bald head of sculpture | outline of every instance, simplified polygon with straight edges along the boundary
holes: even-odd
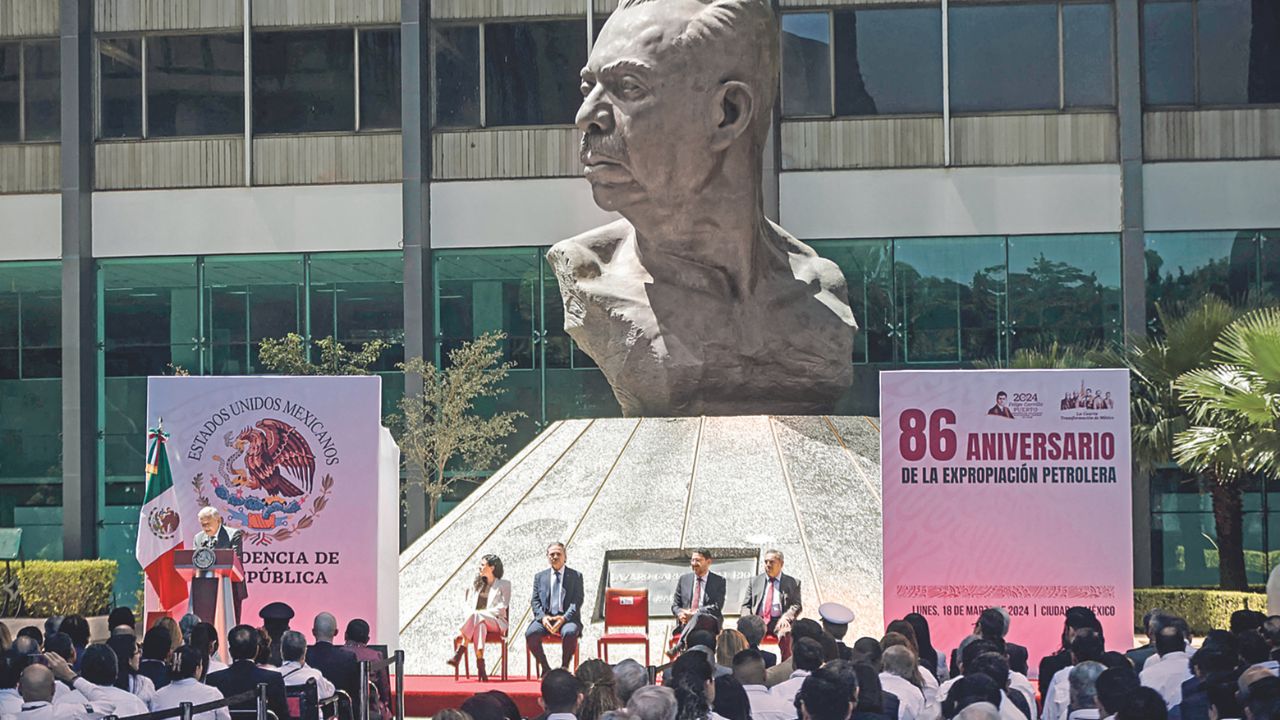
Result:
[[[765,142],[772,116],[778,73],[778,27],[768,0],[624,0],[606,22],[581,73],[583,100],[575,120],[583,132],[582,161],[596,201],[603,209],[619,211],[628,218],[649,208],[686,208],[689,200],[708,195],[721,202],[736,183],[746,185],[739,194],[748,202],[759,202],[752,188],[758,183]]]

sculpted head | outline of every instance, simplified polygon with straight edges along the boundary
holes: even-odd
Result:
[[[584,99],[575,119],[583,134],[582,158],[597,204],[608,210],[676,207],[718,182],[728,166],[747,164],[758,177],[776,93],[778,66],[778,25],[768,0],[622,0],[601,31],[581,76]]]

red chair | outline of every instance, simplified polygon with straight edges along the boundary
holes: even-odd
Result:
[[[597,655],[608,664],[608,647],[615,644],[630,645],[644,645],[646,668],[650,663],[648,589],[605,588],[605,595],[603,635],[597,641]],[[610,632],[611,627],[641,627],[645,628],[643,632]]]
[[[486,647],[493,644],[499,645],[501,650],[501,672],[500,676],[503,681],[508,680],[508,664],[509,666],[507,639],[505,636],[494,634],[486,635]],[[462,665],[465,673],[465,677],[470,679],[471,675],[470,662],[470,652],[463,654],[463,661]],[[455,665],[455,682],[459,677],[459,668]]]
[[[778,647],[779,660],[784,662],[791,657],[791,640],[790,635],[780,639],[776,635],[768,634],[759,642],[760,648],[770,644]]]
[[[537,674],[533,675],[532,660],[532,654],[528,647],[529,638],[526,634],[526,678],[532,679],[541,677],[542,673],[541,665],[537,669]],[[546,634],[541,636],[543,645],[560,645],[562,642],[562,636],[558,634]],[[580,644],[575,649],[573,660],[573,669],[575,673],[579,665]]]

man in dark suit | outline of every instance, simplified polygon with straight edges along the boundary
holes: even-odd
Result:
[[[581,573],[566,566],[567,552],[563,543],[556,542],[547,547],[547,556],[550,567],[535,576],[531,604],[533,619],[525,633],[527,646],[536,659],[543,673],[548,673],[551,669],[546,659],[543,641],[545,637],[558,635],[561,639],[562,651],[561,666],[567,669],[576,650],[581,629],[581,608],[584,601],[584,585]]]
[[[267,684],[267,708],[282,719],[289,717],[284,682],[280,673],[258,668],[254,662],[258,647],[258,631],[250,625],[237,625],[228,634],[228,650],[234,662],[226,669],[209,674],[204,682],[220,691],[225,698],[248,691],[255,691],[259,683]],[[253,710],[256,706],[255,699],[244,703],[230,706],[232,710]]]
[[[314,619],[312,633],[316,642],[306,650],[306,663],[316,669],[338,689],[345,692],[353,701],[359,697],[359,662],[354,653],[344,648],[335,646],[333,641],[338,631],[336,619],[330,613],[322,612]]]
[[[193,537],[193,548],[230,549],[235,551],[238,563],[243,557],[243,535],[239,529],[225,526],[220,511],[207,505],[198,512],[198,520],[202,530]],[[218,580],[212,572],[197,572],[191,587],[192,610],[201,620],[215,624],[215,618]],[[241,621],[241,607],[244,599],[248,596],[247,583],[243,581],[232,581],[233,612],[237,623]]]
[[[682,642],[685,635],[701,623],[691,621],[699,615],[711,618],[714,626],[708,626],[706,621],[701,622],[702,627],[718,635],[722,625],[727,584],[724,577],[710,571],[713,558],[710,549],[700,548],[692,551],[690,557],[691,572],[683,575],[678,579],[671,609],[677,623],[672,635],[679,635]]]
[[[765,572],[752,579],[743,595],[740,610],[741,615],[755,614],[765,620],[767,632],[779,638],[779,646],[784,661],[790,657],[791,626],[802,610],[800,581],[783,573],[784,557],[781,551],[772,548],[764,554]]]

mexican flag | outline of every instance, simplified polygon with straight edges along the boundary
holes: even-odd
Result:
[[[158,600],[158,610],[167,611],[187,600],[188,586],[174,567],[174,551],[183,545],[179,536],[180,518],[177,510],[178,504],[166,449],[167,436],[161,424],[148,432],[149,446],[146,463],[146,495],[140,513],[136,551],[136,558],[145,571],[146,580],[150,590]]]

